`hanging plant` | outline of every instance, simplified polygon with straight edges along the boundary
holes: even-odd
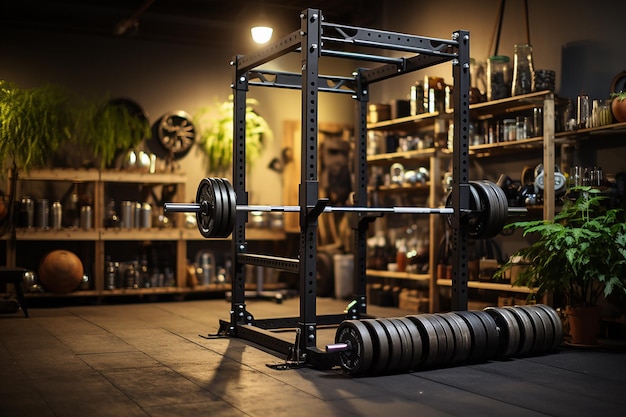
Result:
[[[208,160],[208,171],[222,173],[229,169],[233,160],[233,124],[234,106],[233,97],[229,96],[229,100],[216,107],[206,107],[199,110],[194,116],[194,123],[198,128],[199,134],[198,145],[205,153]],[[273,138],[271,130],[265,119],[256,112],[253,107],[259,104],[257,100],[249,98],[246,102],[246,163],[251,164],[258,159],[265,144]]]

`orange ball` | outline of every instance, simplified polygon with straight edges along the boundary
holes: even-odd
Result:
[[[42,260],[38,270],[40,283],[48,291],[61,293],[74,291],[81,283],[84,272],[83,265],[80,259],[74,253],[64,250],[56,250],[47,254]]]

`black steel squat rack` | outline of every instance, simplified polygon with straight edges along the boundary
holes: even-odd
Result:
[[[455,214],[450,215],[453,231],[453,248],[452,309],[467,310],[467,270],[466,235],[461,217],[462,212],[469,210],[469,151],[468,147],[469,103],[469,32],[460,30],[453,33],[451,40],[439,39],[325,22],[321,9],[308,9],[301,12],[301,28],[257,52],[233,58],[234,125],[233,180],[238,205],[247,205],[245,149],[246,127],[246,95],[250,86],[278,87],[301,90],[302,129],[301,178],[299,189],[300,223],[299,257],[295,259],[248,253],[245,230],[247,211],[237,211],[232,241],[233,270],[230,321],[220,321],[220,333],[249,340],[287,356],[290,361],[323,369],[336,365],[336,355],[317,347],[317,326],[337,324],[346,319],[358,319],[367,314],[366,285],[366,234],[369,223],[377,216],[366,211],[351,213],[355,247],[354,297],[346,313],[320,316],[316,312],[316,267],[317,221],[326,204],[318,195],[318,96],[320,92],[350,94],[356,103],[355,140],[355,207],[367,207],[367,165],[366,154],[368,89],[371,84],[446,62],[451,62],[454,81],[453,92],[454,121],[452,206]],[[299,275],[300,313],[298,317],[256,320],[245,308],[245,265],[285,270]],[[350,77],[319,74],[319,60],[323,56],[370,62],[379,66],[372,68],[359,68]],[[302,65],[301,74],[262,70],[260,66],[289,53],[300,53]],[[270,330],[296,329],[296,338],[294,344],[279,338]],[[398,51],[408,56],[399,58],[360,52],[369,50]]]

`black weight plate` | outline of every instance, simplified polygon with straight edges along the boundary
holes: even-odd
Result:
[[[485,180],[484,183],[491,188],[492,192],[490,201],[492,202],[492,210],[491,229],[494,236],[498,235],[507,222],[508,216],[508,200],[503,190],[493,182]]]
[[[389,359],[386,371],[391,373],[398,371],[402,358],[402,346],[401,337],[396,327],[387,319],[376,319],[383,327],[387,335],[389,343]]]
[[[374,353],[371,367],[371,372],[376,374],[384,372],[387,368],[388,362],[389,362],[390,346],[389,340],[386,332],[382,325],[377,321],[373,319],[366,319],[361,320],[368,328],[373,340]]]
[[[507,358],[513,356],[518,351],[520,342],[520,330],[516,319],[507,309],[500,307],[488,307],[484,309],[495,321],[499,330],[499,347],[497,355],[502,358]]]
[[[453,331],[454,343],[454,355],[451,361],[452,364],[459,364],[465,362],[468,358],[471,352],[471,336],[469,328],[465,322],[458,316],[453,313],[445,313],[438,316],[442,318],[448,322]]]
[[[350,375],[362,375],[369,372],[373,357],[374,348],[371,336],[368,329],[364,324],[357,320],[344,320],[338,327],[335,338],[335,343],[344,343],[348,345],[348,349],[339,353],[340,366]]]
[[[553,342],[549,350],[557,350],[560,346],[563,340],[563,331],[562,322],[557,312],[551,307],[544,304],[536,304],[534,308],[540,309],[546,312],[547,316],[551,319],[553,335]]]
[[[485,328],[487,342],[484,354],[484,359],[490,359],[496,356],[499,349],[499,332],[498,325],[490,314],[484,311],[472,311],[473,314],[480,319]]]
[[[422,360],[419,366],[426,368],[434,366],[437,360],[439,348],[438,336],[432,322],[425,317],[425,315],[410,315],[405,317],[414,323],[419,331],[422,342]]]
[[[529,317],[533,325],[535,338],[532,350],[533,354],[543,353],[548,351],[553,341],[553,335],[548,335],[547,330],[549,327],[551,332],[552,325],[548,317],[541,317],[546,314],[541,310],[536,309],[532,306],[516,306],[516,308],[526,313]]]
[[[473,211],[480,210],[480,197],[476,191],[475,188],[470,185],[469,188],[470,193],[469,200],[469,209]],[[470,227],[468,229],[468,233],[470,237],[474,237],[472,224],[474,223],[477,216],[471,216],[469,222]],[[452,193],[449,193],[446,199],[446,208],[452,208]],[[447,220],[449,225],[452,226],[452,221],[453,215],[447,215]]]
[[[412,343],[412,350],[411,361],[409,369],[414,370],[419,368],[422,359],[423,351],[423,345],[421,336],[418,328],[414,322],[406,317],[395,319],[405,325],[410,335]]]
[[[467,361],[475,363],[476,362],[480,362],[489,358],[486,356],[487,350],[487,333],[484,325],[478,316],[477,316],[471,311],[455,311],[454,313],[462,319],[467,324],[471,337],[471,344],[470,353],[468,356]]]
[[[236,195],[235,190],[231,183],[225,178],[220,178],[225,187],[227,192],[228,198],[228,206],[227,229],[225,233],[231,234],[234,229],[236,218],[237,210],[237,206]]]
[[[507,306],[506,309],[514,316],[517,321],[520,332],[520,340],[517,352],[516,353],[517,356],[524,356],[529,354],[532,352],[535,341],[535,337],[534,328],[530,318],[525,312],[515,307]]]
[[[480,181],[473,181],[469,184],[475,188],[480,198],[480,214],[477,221],[474,225],[475,231],[474,237],[480,239],[485,239],[494,237],[499,233],[500,229],[496,229],[494,225],[497,220],[498,212],[497,201],[493,195],[493,191],[490,186]]]
[[[196,202],[202,206],[200,211],[196,212],[197,226],[199,231],[203,237],[208,238],[214,237],[215,227],[215,198],[214,187],[209,178],[205,178],[200,181],[197,192],[196,198]]]
[[[433,323],[438,333],[440,350],[440,354],[438,360],[438,365],[443,366],[448,366],[453,360],[455,352],[455,348],[453,330],[446,320],[436,314],[432,314],[429,318]]]
[[[397,370],[402,372],[410,370],[412,359],[412,342],[411,337],[408,330],[404,324],[400,322],[395,318],[391,318],[387,320],[389,320],[396,328],[400,336],[401,344],[401,358],[400,363]]]
[[[227,211],[228,205],[228,196],[225,187],[215,178],[210,178],[210,180],[214,186],[216,200],[215,203],[215,232],[214,237],[220,238],[223,237],[227,237],[229,234],[225,235],[225,231],[228,221],[228,215]]]

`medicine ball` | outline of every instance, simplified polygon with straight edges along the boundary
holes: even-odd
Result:
[[[48,291],[61,293],[74,291],[81,283],[84,272],[83,265],[80,259],[74,253],[64,250],[54,250],[46,255],[41,262],[38,271],[40,283]]]

